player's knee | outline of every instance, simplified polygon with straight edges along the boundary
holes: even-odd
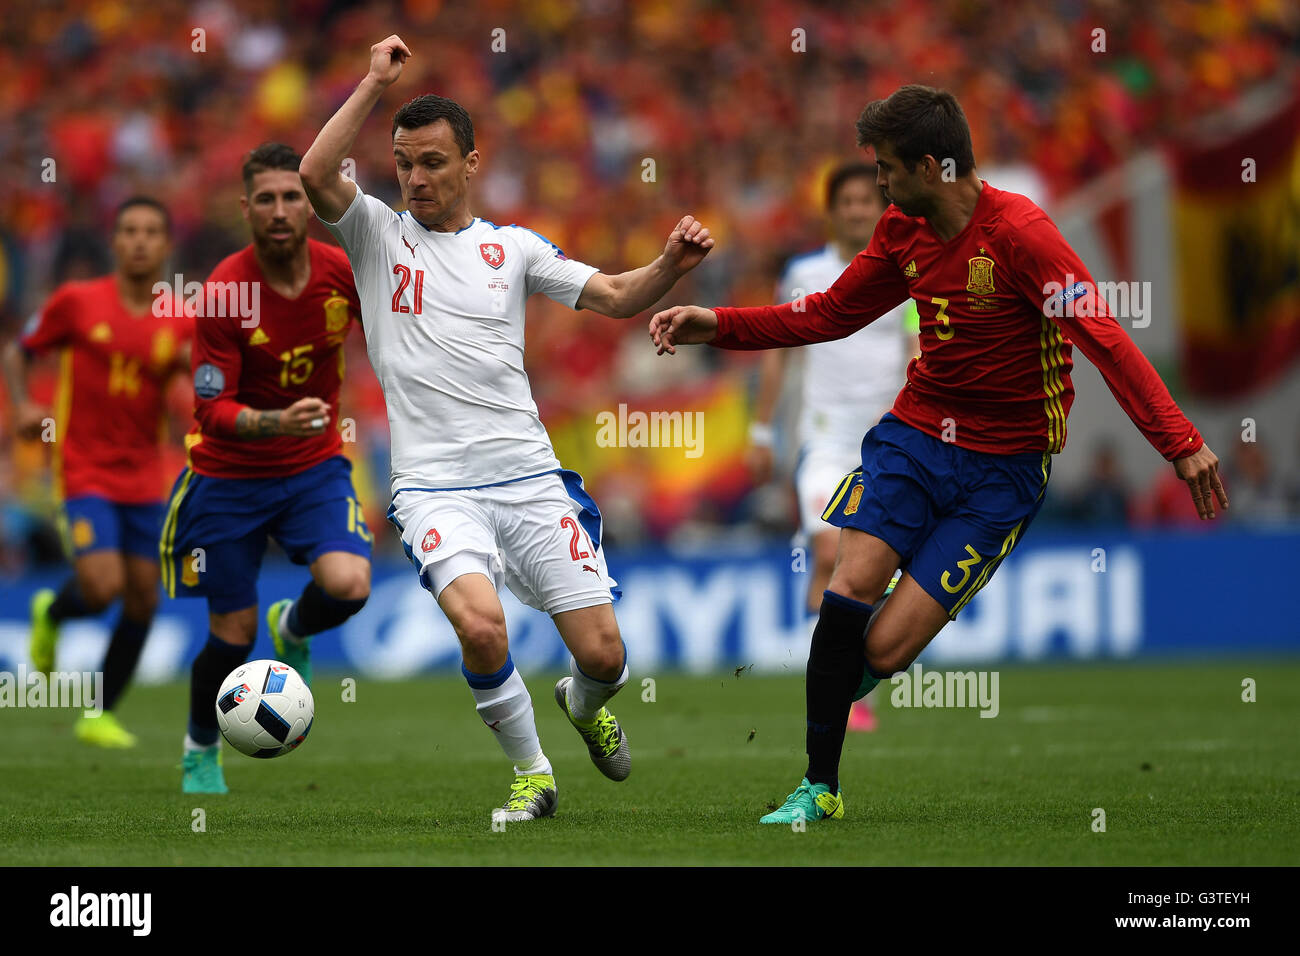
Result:
[[[604,681],[614,681],[620,677],[626,663],[623,645],[616,628],[611,635],[602,635],[602,639],[590,649],[585,651],[583,657],[579,664],[583,672],[594,678]]]
[[[368,563],[360,566],[351,568],[335,573],[324,583],[323,588],[328,595],[336,600],[363,603],[368,599],[370,592],[370,571]]]
[[[505,650],[507,642],[504,616],[503,612],[470,610],[459,615],[454,625],[466,658],[481,659],[496,656]]]
[[[83,577],[78,580],[78,589],[85,605],[93,612],[98,613],[123,595],[124,585],[123,576],[119,573],[108,572],[103,574]]]
[[[123,597],[123,609],[125,614],[133,620],[141,621],[151,619],[156,612],[159,602],[158,589],[156,585],[145,587],[128,588]]]
[[[885,586],[872,587],[871,583],[859,575],[853,573],[841,564],[834,569],[827,589],[837,594],[865,604],[873,604],[883,592]]]
[[[209,628],[211,633],[226,643],[234,645],[251,645],[257,636],[258,620],[255,608],[254,613],[250,615],[238,612],[230,614],[211,614],[209,620]]]

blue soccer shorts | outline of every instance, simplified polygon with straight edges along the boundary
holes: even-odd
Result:
[[[293,563],[307,565],[326,552],[344,551],[370,558],[373,536],[366,526],[351,478],[351,464],[344,456],[334,456],[304,471],[287,477],[238,479],[203,476],[186,467],[175,482],[159,545],[164,589],[172,597],[207,596],[211,612],[225,613],[258,604],[257,581],[268,538],[274,538]]]
[[[1034,452],[1010,455],[988,454],[965,449],[933,437],[887,413],[862,440],[862,467],[842,479],[822,517],[833,526],[854,528],[880,538],[900,555],[900,568],[910,574],[954,619],[991,577],[1005,557],[1015,548],[1041,507],[1051,469],[1051,454]]]
[[[95,551],[110,550],[154,560],[158,558],[157,546],[165,511],[163,501],[138,504],[121,504],[101,496],[85,495],[65,499],[59,521],[66,549],[74,559]]]

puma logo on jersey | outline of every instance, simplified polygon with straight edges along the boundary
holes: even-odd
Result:
[[[599,576],[598,570],[590,565],[585,564],[582,566],[582,570],[591,572]]]
[[[408,242],[403,234],[401,238],[403,242],[412,253],[414,256],[415,252],[414,246]]]

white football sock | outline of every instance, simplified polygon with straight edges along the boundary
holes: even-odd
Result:
[[[601,708],[625,685],[629,678],[629,671],[626,661],[626,650],[624,650],[624,667],[619,677],[613,682],[600,681],[583,674],[575,659],[571,657],[571,673],[573,678],[568,687],[567,700],[568,708],[574,719],[581,723],[588,723],[594,720]]]
[[[470,686],[476,705],[477,712],[486,725],[493,731],[507,757],[521,766],[535,765],[537,756],[545,761],[536,728],[532,702],[521,675],[512,665],[508,677],[497,686],[488,688]],[[550,764],[546,763],[547,769],[534,772],[550,773]]]
[[[548,759],[540,751],[529,760],[516,763],[514,768],[516,775],[525,775],[540,774],[551,775],[553,771]]]
[[[212,744],[204,745],[197,742],[187,733],[184,739],[184,749],[187,751],[207,750],[220,745],[220,738]]]

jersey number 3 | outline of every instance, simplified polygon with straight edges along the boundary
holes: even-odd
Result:
[[[412,313],[419,316],[422,311],[422,294],[424,278],[424,270],[418,269],[414,271],[413,308],[401,301],[406,290],[412,283],[412,270],[404,264],[396,264],[393,270],[400,280],[392,298],[392,310],[393,314],[402,313]]]
[[[953,337],[954,333],[950,323],[950,317],[946,314],[946,310],[949,304],[949,299],[941,297],[932,297],[932,302],[938,306],[938,309],[935,317],[937,321],[942,322],[943,328],[936,328],[935,332],[938,339],[942,341],[950,340]]]

